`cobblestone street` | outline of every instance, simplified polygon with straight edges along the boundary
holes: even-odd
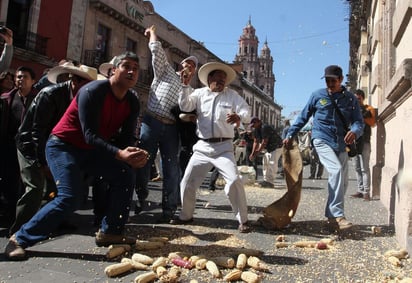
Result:
[[[205,187],[199,190],[194,222],[189,225],[175,226],[164,224],[154,224],[161,213],[160,205],[156,200],[160,199],[160,182],[151,184],[148,207],[141,215],[131,215],[127,228],[127,234],[143,240],[153,236],[167,237],[169,241],[160,249],[140,252],[153,257],[168,256],[169,252],[176,251],[184,252],[190,255],[197,254],[228,256],[236,257],[243,247],[262,253],[258,257],[268,264],[269,269],[265,272],[259,271],[263,282],[397,282],[406,277],[412,277],[411,259],[402,259],[400,268],[392,265],[383,254],[390,249],[399,249],[391,227],[387,226],[388,213],[377,199],[368,202],[348,197],[355,192],[355,172],[350,169],[350,184],[345,204],[346,217],[356,225],[339,235],[329,232],[325,225],[324,210],[327,194],[327,179],[313,180],[306,179],[309,167],[305,166],[301,200],[296,214],[291,224],[281,231],[268,231],[256,225],[250,234],[241,234],[237,232],[237,224],[226,197],[221,189],[211,193]],[[21,262],[8,262],[1,253],[0,260],[0,282],[133,282],[134,278],[144,271],[132,271],[115,278],[108,278],[104,272],[105,267],[121,260],[117,259],[110,261],[105,258],[107,248],[95,246],[93,236],[97,229],[93,225],[93,216],[90,199],[84,207],[71,220],[78,226],[77,230],[50,239],[28,249],[29,260]],[[265,189],[252,186],[246,186],[250,216],[250,220],[255,221],[261,216],[261,209],[281,197],[286,191],[283,179],[278,179],[275,189]],[[207,270],[183,270],[180,282],[190,282],[193,278],[199,282],[219,282]],[[293,243],[306,240],[317,241],[324,238],[333,239],[335,243],[325,250],[296,247]],[[276,238],[282,234],[289,245],[283,248],[275,248]],[[1,230],[0,244],[3,249],[7,242],[5,229]],[[376,234],[372,233],[372,226],[380,227],[381,232]],[[221,268],[222,275],[227,273],[228,269]]]

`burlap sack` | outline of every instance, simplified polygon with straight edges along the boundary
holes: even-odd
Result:
[[[300,200],[302,185],[302,174],[303,170],[302,159],[298,145],[295,141],[291,149],[283,148],[282,157],[283,155],[283,162],[284,174],[287,186],[287,192],[282,197],[263,209],[263,217],[258,218],[258,222],[267,229],[280,229],[290,224],[292,219],[296,212]]]

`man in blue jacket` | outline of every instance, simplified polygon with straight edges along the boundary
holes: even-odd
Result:
[[[291,146],[293,139],[302,127],[307,123],[311,116],[313,116],[313,124],[311,141],[319,156],[320,161],[329,173],[328,184],[328,198],[325,211],[325,215],[328,219],[328,223],[333,227],[342,230],[352,227],[352,223],[345,218],[344,209],[344,196],[347,188],[348,180],[348,155],[346,151],[346,145],[351,144],[363,133],[364,123],[357,98],[342,85],[343,77],[341,67],[332,65],[325,68],[325,76],[326,88],[322,88],[313,92],[304,108],[294,124],[290,127],[286,137],[283,142],[287,146]],[[337,107],[342,114],[345,121],[340,118]]]

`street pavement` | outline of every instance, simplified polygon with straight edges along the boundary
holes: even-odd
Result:
[[[235,219],[223,190],[219,189],[212,193],[207,190],[207,178],[197,194],[197,204],[193,223],[182,225],[156,224],[156,220],[160,217],[161,182],[150,183],[150,193],[146,209],[139,215],[134,215],[133,208],[127,227],[127,234],[143,240],[153,236],[161,236],[170,239],[163,248],[149,251],[138,251],[153,257],[166,256],[172,251],[179,251],[189,254],[204,254],[208,256],[231,256],[235,258],[244,248],[261,253],[258,257],[268,265],[268,271],[257,271],[263,282],[396,282],[412,276],[411,259],[401,259],[401,266],[395,267],[383,255],[387,250],[400,248],[395,240],[393,228],[387,225],[389,217],[388,213],[379,200],[364,201],[360,199],[353,199],[348,196],[356,192],[356,179],[351,160],[351,165],[348,191],[345,200],[345,211],[347,218],[355,224],[353,228],[340,233],[329,230],[325,224],[324,209],[327,197],[327,186],[326,171],[322,180],[309,180],[309,166],[304,167],[301,201],[291,224],[282,230],[270,231],[257,225],[257,220],[261,215],[262,209],[281,197],[286,191],[285,182],[279,177],[274,188],[270,189],[253,186],[246,186],[250,221],[255,224],[251,233],[242,234],[237,231],[238,224]],[[3,254],[0,254],[0,282],[131,282],[144,271],[131,271],[118,277],[110,278],[105,275],[104,270],[106,266],[120,261],[119,257],[109,261],[105,256],[107,248],[94,246],[94,233],[98,230],[93,225],[92,201],[90,197],[79,211],[69,220],[77,226],[77,230],[61,231],[49,239],[27,249],[29,257],[26,261],[18,262],[7,261]],[[223,280],[214,278],[207,270],[183,270],[180,282],[218,282]],[[333,240],[333,244],[326,250],[296,247],[293,243],[306,240],[317,241],[325,238]],[[0,247],[4,249],[7,242],[7,231],[0,227]],[[278,235],[286,239],[287,247],[276,249],[275,245]],[[381,229],[379,233],[372,233],[374,227]],[[229,270],[221,268],[225,275]]]

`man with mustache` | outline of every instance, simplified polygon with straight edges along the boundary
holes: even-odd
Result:
[[[237,169],[232,141],[234,136],[234,128],[238,126],[241,121],[246,122],[250,121],[249,106],[244,99],[233,90],[227,87],[236,78],[236,73],[230,66],[217,62],[211,62],[200,67],[198,75],[200,80],[206,87],[197,89],[191,93],[192,89],[183,82],[183,89],[179,96],[179,105],[183,112],[196,110],[197,116],[197,127],[196,131],[199,141],[193,146],[193,153],[181,182],[181,196],[182,206],[180,214],[172,223],[179,224],[184,224],[192,222],[196,201],[196,191],[200,186],[206,174],[215,166],[226,182],[224,190],[229,200],[236,217],[239,222],[238,231],[245,234],[251,230],[248,224],[247,205],[245,191]]]

